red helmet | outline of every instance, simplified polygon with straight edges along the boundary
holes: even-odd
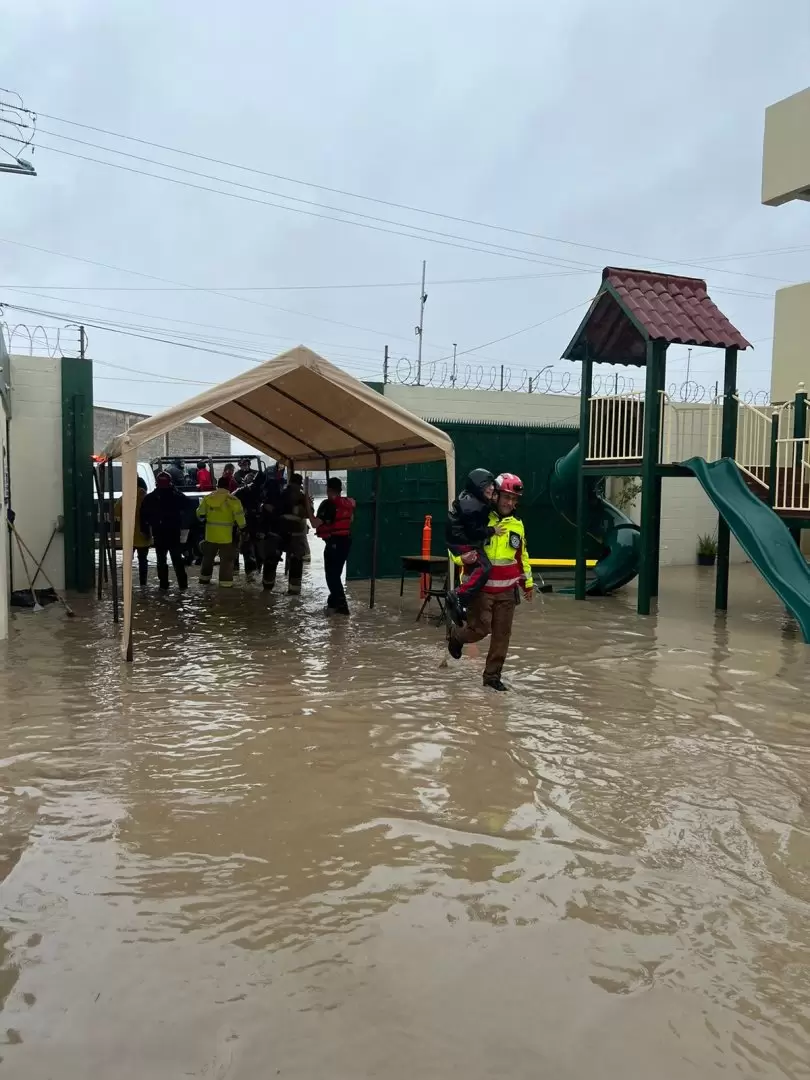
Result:
[[[523,495],[523,485],[520,477],[515,474],[509,473],[502,473],[496,477],[495,484],[498,492],[504,492],[519,496]]]

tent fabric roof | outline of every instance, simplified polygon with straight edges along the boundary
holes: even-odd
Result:
[[[302,345],[169,409],[138,422],[104,448],[106,457],[114,459],[194,418],[200,416],[248,444],[283,461],[292,460],[298,469],[337,469],[400,465],[454,458],[453,442],[445,433],[380,394]]]
[[[707,347],[747,349],[750,344],[732,324],[709,297],[705,280],[696,278],[607,266],[603,271],[601,288],[563,357],[572,360],[581,359],[586,341],[591,358],[596,362],[644,364],[646,341],[663,341],[667,343]]]

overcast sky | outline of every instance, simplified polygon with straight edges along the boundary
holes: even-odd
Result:
[[[759,202],[764,109],[807,85],[810,32],[809,0],[686,0],[665,6],[656,0],[502,0],[497,4],[475,0],[322,0],[171,3],[82,0],[6,0],[0,42],[0,80],[39,113],[35,180],[0,175],[0,238],[76,257],[71,259],[0,242],[0,300],[56,313],[42,318],[6,310],[6,321],[57,325],[69,318],[133,324],[156,336],[181,333],[226,356],[90,329],[93,360],[177,378],[216,382],[301,341],[364,379],[381,375],[384,344],[395,358],[415,358],[421,260],[427,259],[424,363],[504,338],[458,361],[534,372],[557,362],[607,264],[644,266],[707,277],[713,297],[757,348],[741,364],[741,388],[768,389],[774,289],[810,278],[807,205],[764,208]],[[152,411],[186,398],[199,387],[97,366],[96,401]],[[285,176],[284,180],[200,161],[66,125],[44,113]],[[186,187],[46,150],[47,146],[288,207],[270,206]],[[44,134],[53,132],[259,188],[249,191]],[[303,182],[535,234],[518,235],[333,193]],[[344,214],[289,198],[373,216],[352,219],[395,232],[429,229],[449,235],[415,238],[324,219]],[[213,290],[268,287],[226,296],[205,292],[143,291],[167,285],[126,271]],[[700,352],[692,360],[693,378],[713,385],[719,358]],[[686,349],[671,350],[670,379],[683,377]],[[731,258],[725,256],[798,246],[797,253]],[[373,285],[393,287],[283,290],[279,286]]]

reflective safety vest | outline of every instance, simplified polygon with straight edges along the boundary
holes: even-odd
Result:
[[[246,528],[246,517],[241,501],[224,488],[219,488],[202,499],[197,509],[197,517],[206,521],[205,538],[206,542],[224,545],[232,543],[234,525],[241,529]]]
[[[525,540],[525,529],[522,521],[512,516],[501,518],[494,510],[490,515],[488,524],[492,527],[503,526],[508,531],[502,536],[492,535],[482,547],[492,565],[488,579],[483,588],[484,592],[492,594],[501,593],[518,585],[527,590],[533,588],[532,570]],[[456,563],[461,563],[461,559],[456,556],[451,556]]]
[[[335,521],[321,524],[317,531],[317,535],[325,540],[335,537],[346,537],[350,535],[353,516],[356,505],[355,500],[347,497],[339,496],[332,501],[335,508]]]

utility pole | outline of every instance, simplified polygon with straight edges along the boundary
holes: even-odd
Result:
[[[384,351],[383,379],[383,383],[388,384],[389,351],[389,347],[390,346],[386,345]]]
[[[457,343],[453,342],[453,364],[451,378],[451,387],[455,389],[455,385],[457,376]]]
[[[424,312],[427,296],[425,289],[426,267],[426,260],[422,261],[422,269],[420,299],[420,314],[419,325],[414,329],[418,339],[417,374],[417,385],[421,385],[422,367],[422,348],[423,332]]]
[[[692,348],[689,346],[688,350],[686,370],[686,377],[685,382],[688,384],[690,380],[690,370],[691,364]]]
[[[17,92],[0,88],[0,117],[4,126],[0,132],[0,173],[36,177],[36,170],[30,162],[20,156],[27,147],[32,145],[36,129],[36,115],[25,107],[22,98]],[[5,145],[7,140],[21,148],[12,153]],[[7,127],[11,127],[16,133],[16,137],[8,132]],[[25,134],[26,128],[30,134]]]

